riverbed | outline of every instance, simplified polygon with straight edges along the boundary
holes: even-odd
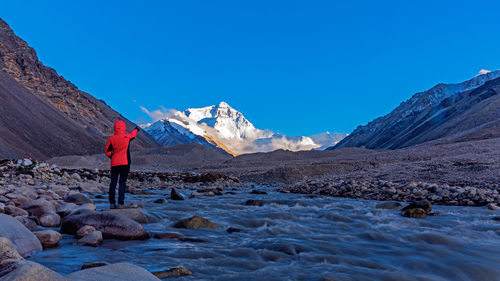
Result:
[[[176,280],[425,280],[500,280],[500,213],[481,207],[433,206],[433,211],[440,215],[419,219],[402,217],[400,210],[378,208],[379,201],[358,200],[317,195],[289,194],[280,193],[271,187],[260,187],[266,194],[252,194],[249,188],[226,189],[221,196],[196,196],[190,199],[191,189],[180,189],[187,199],[183,201],[169,200],[169,190],[153,191],[152,195],[127,195],[127,201],[133,201],[142,206],[156,222],[143,225],[149,233],[178,233],[186,237],[203,239],[207,242],[183,242],[177,239],[151,239],[143,241],[127,241],[105,240],[101,246],[95,248],[78,245],[73,236],[65,235],[57,248],[48,249],[35,255],[30,260],[40,263],[64,275],[79,270],[83,263],[102,261],[111,263],[129,262],[153,271],[182,266],[192,271],[193,275],[176,278]],[[215,230],[201,230],[177,229],[172,226],[177,220],[198,215],[217,223],[222,228]],[[245,202],[250,199],[264,201],[264,206],[246,206]],[[107,203],[101,199],[96,199],[98,209],[108,208]],[[167,202],[160,204],[153,202],[159,198],[165,198]],[[241,231],[231,233],[226,230],[231,227]]]

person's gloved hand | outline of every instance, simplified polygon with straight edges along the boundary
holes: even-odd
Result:
[[[141,129],[139,126],[136,126],[135,129],[139,132]]]

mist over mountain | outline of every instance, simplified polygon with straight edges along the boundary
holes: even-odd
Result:
[[[144,108],[143,109],[150,117],[158,119],[151,124],[147,124],[143,127],[162,144],[169,145],[176,143],[197,143],[220,149],[230,154],[235,155],[258,152],[267,152],[279,149],[295,151],[317,149],[323,149],[335,144],[348,134],[337,133],[331,134],[327,132],[322,134],[311,136],[288,136],[267,130],[258,129],[238,111],[231,107],[225,101],[218,104],[201,108],[190,108],[183,111],[172,110],[151,112]]]
[[[490,71],[482,70],[474,77],[461,83],[453,84],[439,84],[427,91],[421,92],[416,94],[406,101],[402,103],[390,113],[354,130],[350,135],[338,143],[334,148],[351,147],[362,147],[378,149],[397,149],[447,137],[448,141],[462,139],[466,136],[470,138],[485,138],[500,134],[493,132],[491,128],[497,127],[500,120],[498,101],[498,85],[500,81],[500,71]]]

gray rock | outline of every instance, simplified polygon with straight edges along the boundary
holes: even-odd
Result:
[[[75,235],[80,228],[86,225],[94,226],[98,230],[102,232],[104,238],[118,239],[123,240],[141,240],[148,239],[149,235],[140,224],[125,216],[117,213],[105,212],[99,212],[87,210],[80,210],[72,213],[63,219],[61,229],[61,233],[71,234]]]
[[[81,176],[77,173],[74,173],[69,177],[74,180],[80,181],[82,180]]]
[[[158,281],[160,280],[148,271],[143,268],[137,266],[132,264],[124,263],[115,264],[87,269],[75,272],[66,276],[67,280],[78,281],[93,281],[97,280],[116,281]]]
[[[15,261],[7,260],[0,266],[2,269],[0,272],[0,281],[68,281],[64,277],[57,273],[37,263],[32,262],[23,260],[19,261]]]
[[[82,193],[71,192],[67,194],[66,194],[64,198],[64,200],[65,202],[74,203],[78,205],[81,205],[89,203],[93,203],[92,200]]]
[[[16,219],[8,215],[0,214],[0,236],[9,238],[16,247],[18,253],[25,257],[36,251],[42,251],[42,246],[40,242],[35,235]]]
[[[32,165],[34,163],[29,159],[25,159],[21,161],[23,162],[22,163],[21,165],[25,167]]]
[[[44,215],[41,217],[39,219],[41,225],[47,227],[57,227],[60,225],[61,219],[59,215],[55,213],[50,213],[52,214],[48,214]]]
[[[42,231],[38,231],[34,233],[41,243],[44,248],[49,248],[57,246],[57,245],[62,239],[62,235],[58,232],[51,230],[46,230]]]
[[[7,259],[22,260],[23,260],[23,257],[17,252],[16,248],[13,244],[8,238],[4,237],[0,237],[0,262]]]
[[[195,216],[190,218],[184,219],[174,224],[174,227],[178,228],[197,229],[204,228],[213,229],[217,229],[220,227],[219,226],[212,222],[204,218],[197,216]]]
[[[103,239],[102,233],[99,231],[94,231],[86,235],[82,238],[78,240],[78,243],[83,245],[88,246],[96,247],[100,244],[102,243]]]
[[[30,215],[29,214],[26,210],[10,205],[9,205],[5,207],[5,213],[15,217],[18,216],[26,217]]]
[[[137,208],[133,208],[133,209],[128,208],[126,209],[111,209],[104,212],[106,213],[108,212],[113,213],[117,213],[125,216],[137,222],[142,224],[150,222],[148,218],[142,209]]]
[[[78,207],[79,206],[74,203],[70,203],[66,202],[57,209],[57,214],[58,214],[62,217],[66,216],[68,215]]]
[[[37,217],[39,221],[42,226],[51,227],[55,227],[60,225],[60,216],[56,213],[56,209],[54,205],[50,202],[44,199],[33,200],[22,204],[19,207],[27,211]]]

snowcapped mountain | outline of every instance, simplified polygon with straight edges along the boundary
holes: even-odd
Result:
[[[183,111],[171,110],[164,113],[164,117],[152,124],[144,125],[145,130],[157,139],[159,143],[166,145],[174,145],[182,143],[198,143],[223,150],[232,155],[257,152],[266,152],[278,149],[285,149],[295,151],[301,150],[322,149],[334,145],[347,134],[336,134],[325,133],[310,137],[304,136],[287,136],[267,130],[258,129],[239,112],[224,102],[220,102],[219,104],[201,108],[190,108]],[[152,116],[148,110],[144,111]]]
[[[442,125],[458,112],[465,112],[464,109],[469,107],[463,105],[465,99],[470,99],[470,103],[475,98],[473,92],[490,82],[500,77],[500,70],[494,71],[481,70],[475,77],[461,83],[453,84],[439,84],[426,91],[415,94],[409,99],[401,104],[391,112],[370,122],[366,125],[357,127],[352,133],[337,144],[334,148],[349,147],[359,147],[392,149],[405,147],[442,137],[455,131],[449,128],[445,131]],[[483,122],[476,120],[477,125]],[[460,127],[456,123],[455,128]]]

